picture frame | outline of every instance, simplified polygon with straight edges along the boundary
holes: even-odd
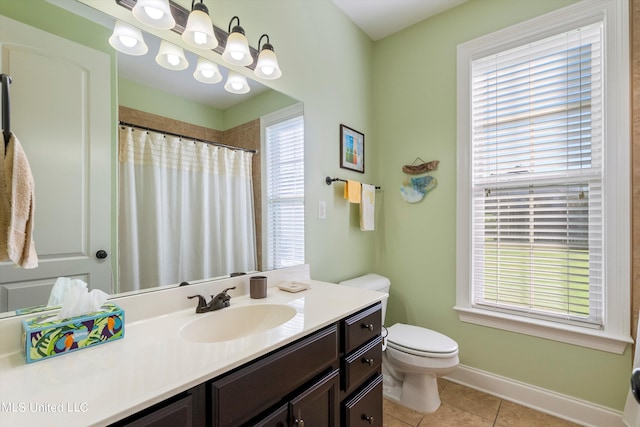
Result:
[[[340,124],[340,167],[346,169],[352,170],[361,173],[365,173],[365,138],[364,134],[353,129],[343,124]]]

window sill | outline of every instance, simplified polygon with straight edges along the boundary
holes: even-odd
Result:
[[[611,334],[598,330],[594,330],[568,325],[564,325],[536,319],[523,318],[508,314],[465,307],[455,306],[454,308],[458,313],[460,321],[485,326],[533,336],[608,352],[622,354],[628,344],[634,342],[630,337]]]

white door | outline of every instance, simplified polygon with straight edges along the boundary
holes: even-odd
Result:
[[[112,293],[111,252],[111,97],[110,56],[0,15],[0,71],[13,77],[10,87],[10,125],[26,153],[33,173],[35,188],[34,240],[40,264],[36,269],[16,268],[10,261],[0,262],[0,312],[47,303],[51,287],[59,276],[78,278],[88,283],[90,289],[98,288]],[[109,255],[104,259],[97,259],[96,252],[103,249]]]

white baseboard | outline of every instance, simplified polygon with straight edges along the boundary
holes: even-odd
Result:
[[[626,427],[622,419],[622,412],[614,410],[586,401],[521,382],[463,365],[459,366],[453,373],[443,378],[487,393],[501,398],[584,426],[593,427]]]

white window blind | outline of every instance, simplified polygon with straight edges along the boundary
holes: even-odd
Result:
[[[304,134],[303,117],[301,115],[267,125],[265,129],[266,179],[266,229],[267,233],[266,246],[266,260],[268,269],[287,267],[304,263]]]
[[[602,23],[596,23],[562,34],[472,61],[472,104],[471,108],[472,144],[471,222],[472,242],[472,306],[550,320],[601,328],[603,321],[603,221],[603,160],[601,67]]]

